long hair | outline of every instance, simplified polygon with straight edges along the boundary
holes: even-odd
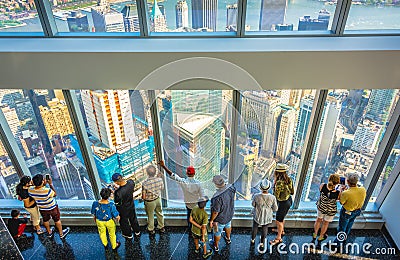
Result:
[[[20,179],[20,183],[16,186],[16,194],[19,195],[22,193],[23,187],[31,181],[31,178],[28,176],[24,176]]]
[[[286,171],[275,171],[276,182],[277,181],[281,180],[287,185],[289,185],[291,181],[290,177],[287,175]]]
[[[338,184],[340,183],[340,176],[337,174],[333,174],[329,176],[327,187],[331,190]]]

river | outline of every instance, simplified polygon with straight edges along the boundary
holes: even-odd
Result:
[[[380,29],[400,29],[400,7],[388,6],[352,5],[346,27],[346,29],[351,30]],[[325,3],[314,0],[291,0],[288,4],[285,21],[285,23],[294,24],[295,30],[297,29],[298,19],[305,15],[310,15],[317,18],[319,10],[326,9],[331,13],[330,26],[334,15],[336,5],[325,5]],[[248,3],[246,25],[250,26],[250,30],[258,30],[258,26],[260,15],[261,0],[249,0]],[[0,32],[12,32],[41,31],[41,26],[38,18],[24,20],[26,26],[4,29],[0,30]],[[236,3],[232,1],[218,0],[217,29],[224,32],[226,23],[226,5]],[[175,8],[176,0],[165,0],[164,3],[168,29],[175,29]],[[57,28],[61,32],[68,32],[67,22],[62,20],[56,19]],[[89,26],[93,27],[91,12],[82,12],[88,15]],[[128,2],[113,5],[114,9],[121,10],[125,3],[130,3]],[[191,24],[191,0],[187,0],[189,7],[189,24]]]

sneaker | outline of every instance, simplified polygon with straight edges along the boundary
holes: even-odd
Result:
[[[141,233],[139,230],[139,232],[135,232],[135,236],[138,237],[142,234]]]
[[[318,240],[319,243],[327,239],[329,237],[325,234],[323,238],[319,237]]]
[[[213,244],[213,248],[215,252],[218,252],[219,250],[219,248],[214,245]]]
[[[160,229],[158,229],[159,233],[163,233],[162,234],[166,232],[164,227]]]
[[[195,249],[194,251],[197,255],[200,251],[200,247],[199,249]]]
[[[313,232],[312,237],[314,241],[317,237],[317,234],[315,233],[314,234]]]
[[[224,234],[224,238],[225,240],[228,245],[231,244],[231,239],[229,238],[225,235]]]
[[[131,236],[126,236],[122,234],[123,237],[128,240],[132,239],[133,238],[132,234]]]
[[[203,259],[205,259],[211,256],[212,254],[212,250],[208,250],[204,255],[203,253]]]
[[[60,235],[60,238],[63,239],[67,236],[70,231],[70,228],[68,227],[62,231],[63,233],[64,234]]]
[[[50,228],[51,232],[52,233],[48,233],[47,236],[50,240],[51,239],[54,237],[54,227],[52,227]]]
[[[251,244],[254,245],[255,243],[255,239],[251,239]]]
[[[260,251],[264,251],[265,247],[264,249],[264,243],[260,243],[259,246]]]
[[[149,231],[149,235],[155,235],[156,231],[155,233],[155,230],[151,230],[151,232],[149,229],[148,233]]]

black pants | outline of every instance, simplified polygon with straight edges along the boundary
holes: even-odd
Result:
[[[253,219],[252,236],[252,240],[254,240],[256,238],[258,230],[259,224],[255,221]],[[265,239],[267,235],[268,231],[268,225],[262,225],[262,232],[261,239],[261,243],[265,243]]]
[[[135,210],[133,210],[133,214],[131,211],[131,214],[127,216],[122,214],[120,216],[120,226],[122,234],[125,237],[131,237],[132,235],[132,230],[136,233],[140,232],[140,229],[136,214]]]

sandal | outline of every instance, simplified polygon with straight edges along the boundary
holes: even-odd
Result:
[[[283,242],[283,241],[284,240],[280,239],[275,238],[275,239],[269,242],[271,246],[274,246]]]
[[[272,232],[278,233],[278,231],[275,227],[274,229],[273,227]],[[281,235],[282,236],[286,235],[285,234],[284,230]]]

